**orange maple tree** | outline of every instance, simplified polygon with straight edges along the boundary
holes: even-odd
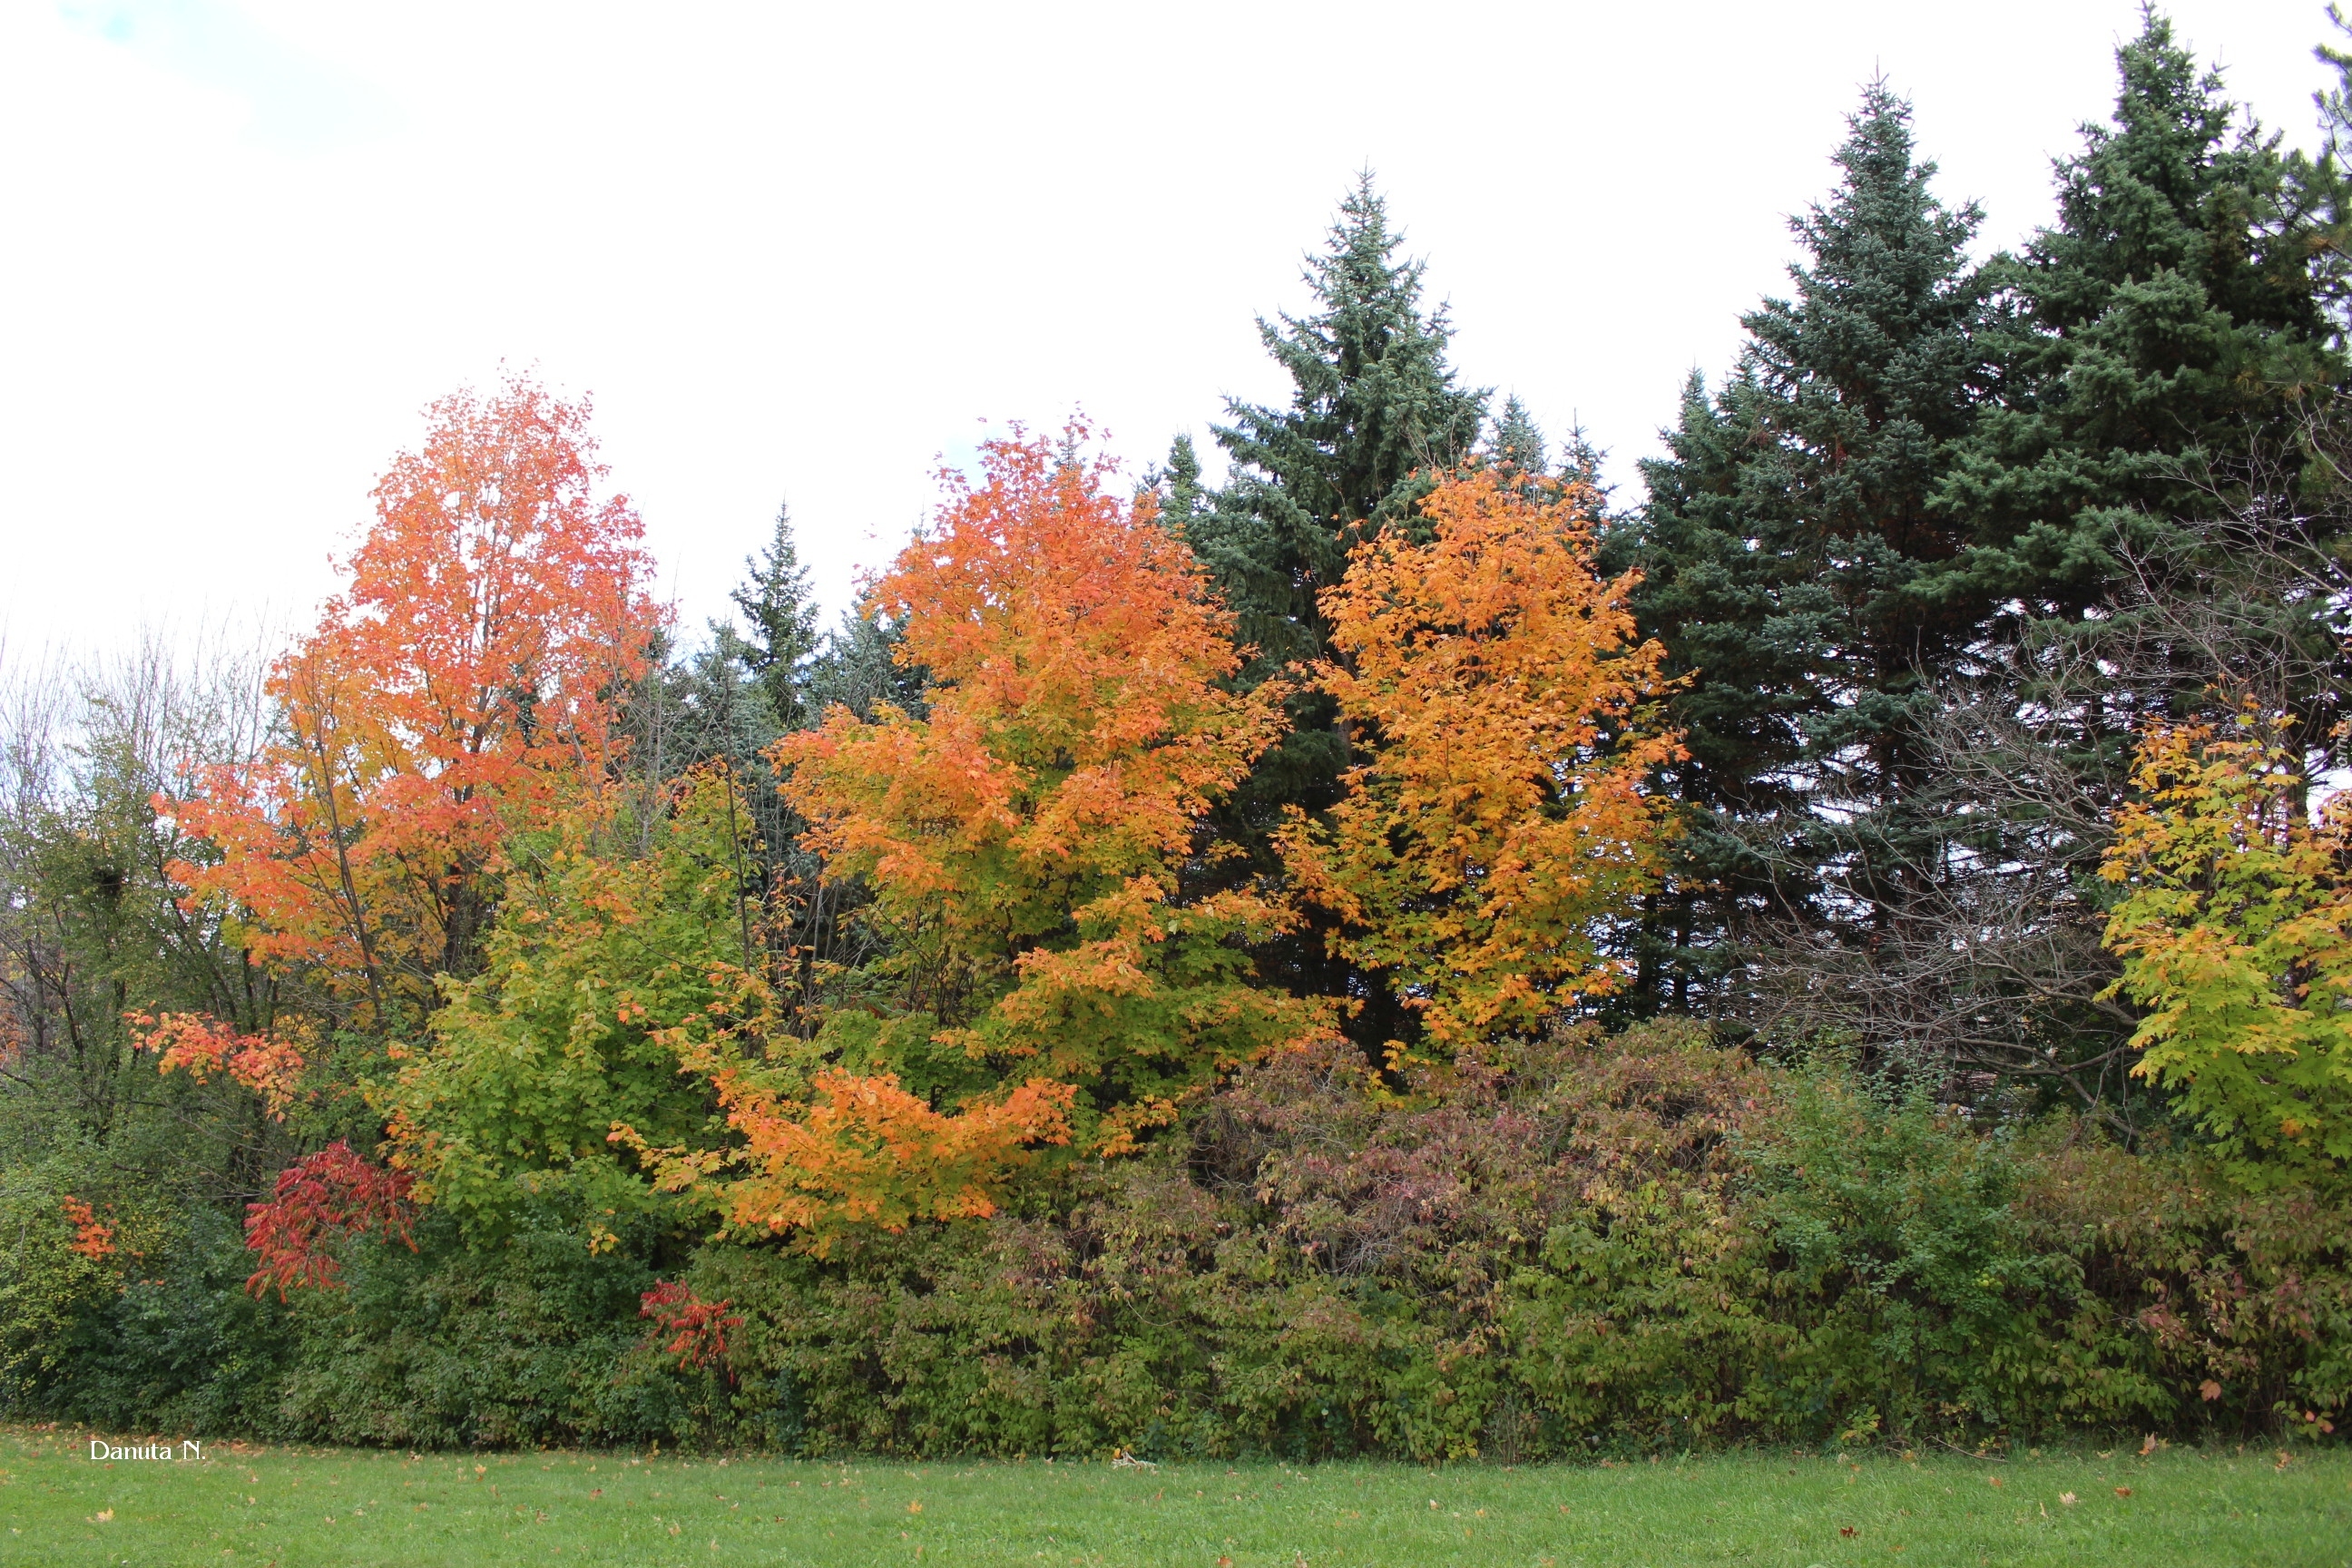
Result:
[[[1644,706],[1663,692],[1660,647],[1638,641],[1626,598],[1635,578],[1598,576],[1592,560],[1593,496],[1587,486],[1479,468],[1446,479],[1420,504],[1426,541],[1392,527],[1355,548],[1345,580],[1319,597],[1338,654],[1315,672],[1352,728],[1360,762],[1346,774],[1346,795],[1320,824],[1296,816],[1285,836],[1285,857],[1305,896],[1339,917],[1329,943],[1348,960],[1392,972],[1434,1043],[1452,1048],[1622,984],[1623,968],[1602,952],[1603,928],[1655,880],[1658,849],[1672,827],[1668,804],[1644,790],[1651,772],[1681,753],[1675,739],[1654,726]]]
[[[268,687],[281,711],[283,738],[249,766],[205,768],[184,798],[159,798],[158,808],[218,851],[216,859],[173,866],[192,901],[215,900],[227,910],[247,950],[268,965],[304,965],[362,1021],[384,1030],[408,1024],[435,1005],[435,974],[465,970],[487,922],[488,871],[505,833],[550,811],[565,776],[595,775],[614,762],[615,692],[642,671],[658,616],[645,594],[650,573],[638,519],[625,497],[596,497],[604,473],[587,429],[590,409],[516,377],[487,397],[464,390],[431,405],[424,445],[399,456],[374,489],[375,519],[348,564],[349,586],[326,605],[317,627],[275,666]]]
[[[843,709],[774,749],[787,793],[833,876],[862,878],[873,896],[866,916],[890,934],[892,955],[862,979],[885,1005],[835,1009],[819,1037],[854,1077],[830,1080],[827,1114],[778,1131],[769,1212],[788,1217],[807,1169],[860,1163],[877,1183],[887,1148],[925,1150],[915,1163],[941,1173],[908,1211],[984,1213],[986,1175],[1016,1142],[1069,1140],[1090,1152],[1118,1152],[1224,1069],[1315,1025],[1304,1004],[1250,985],[1243,943],[1287,926],[1288,910],[1250,890],[1181,899],[1178,868],[1195,849],[1208,805],[1239,781],[1278,730],[1278,687],[1239,695],[1225,684],[1238,668],[1230,623],[1185,545],[1158,522],[1151,498],[1121,492],[1110,460],[1073,456],[1092,433],[1075,423],[1058,442],[1021,433],[984,444],[977,479],[949,470],[935,521],[870,590],[867,607],[899,628],[895,658],[929,672],[928,708],[920,716],[884,706],[869,722]]]

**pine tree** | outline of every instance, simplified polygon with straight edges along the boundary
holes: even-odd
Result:
[[[878,704],[893,705],[918,720],[927,713],[928,671],[898,662],[897,651],[903,638],[902,629],[867,603],[845,613],[809,667],[805,690],[812,719],[821,721],[825,711],[835,704],[848,709],[863,721],[873,721]]]
[[[1211,505],[1213,499],[1202,482],[1202,466],[1190,433],[1181,433],[1172,440],[1166,468],[1150,478],[1150,485],[1158,493],[1160,521],[1180,536],[1189,539],[1197,522]]]
[[[1473,450],[1484,421],[1487,392],[1458,387],[1444,353],[1451,333],[1444,310],[1422,310],[1423,264],[1397,258],[1402,237],[1390,227],[1385,204],[1366,174],[1343,201],[1323,255],[1309,259],[1305,276],[1318,307],[1311,315],[1257,323],[1265,345],[1295,383],[1288,408],[1229,402],[1232,424],[1213,430],[1233,461],[1233,478],[1190,535],[1238,616],[1243,641],[1256,648],[1258,674],[1329,651],[1315,595],[1343,575],[1347,551],[1364,531],[1403,521],[1442,470]]]
[[[1543,433],[1520,398],[1515,394],[1507,397],[1485,449],[1488,460],[1509,467],[1532,479],[1549,474],[1548,449]]]
[[[814,716],[805,710],[802,689],[804,665],[817,648],[817,605],[806,568],[799,562],[788,505],[780,505],[771,542],[761,556],[745,558],[746,580],[730,595],[750,626],[750,640],[742,646],[741,659],[766,695],[780,731],[800,729]]]
[[[2212,479],[2271,433],[2301,398],[2342,378],[2313,276],[2311,225],[2283,205],[2286,165],[2277,145],[2225,98],[2219,75],[2200,72],[2165,17],[2147,9],[2139,36],[2118,49],[2120,85],[2111,125],[2084,125],[2083,150],[2059,164],[2059,222],[1991,270],[2003,293],[2002,395],[1944,485],[1943,506],[1971,520],[1971,547],[1954,569],[1970,593],[2015,604],[2002,633],[2013,643],[2030,638],[2036,623],[2079,626],[2111,610],[2129,556],[2160,552],[2180,542],[2168,525],[2213,512]]]
[[[1712,400],[1694,375],[1666,458],[1643,464],[1651,501],[1614,552],[1645,570],[1635,608],[1687,683],[1671,704],[1691,755],[1668,780],[1690,814],[1683,865],[1650,913],[1639,1005],[1694,1005],[1720,984],[1737,955],[1725,942],[1742,909],[1807,910],[1821,918],[1819,864],[1846,858],[1864,896],[1905,857],[1887,853],[1892,813],[1921,767],[1908,729],[1937,669],[1948,669],[1973,638],[1980,605],[1921,591],[1965,543],[1959,522],[1934,502],[1955,444],[1968,435],[1986,383],[1978,338],[1982,292],[1965,249],[1980,218],[1975,207],[1947,208],[1929,191],[1935,165],[1915,162],[1907,104],[1874,83],[1835,158],[1844,176],[1831,202],[1791,222],[1808,259],[1791,269],[1794,299],[1770,300],[1743,319],[1749,338],[1735,376]]]
[[[1444,310],[1423,310],[1423,264],[1402,259],[1383,200],[1365,174],[1342,202],[1323,254],[1309,258],[1305,275],[1317,304],[1311,314],[1258,321],[1262,341],[1294,383],[1287,408],[1229,402],[1231,424],[1213,428],[1231,460],[1230,482],[1176,520],[1235,617],[1235,637],[1250,655],[1240,679],[1250,689],[1275,673],[1333,653],[1318,595],[1341,581],[1351,544],[1383,527],[1415,527],[1414,504],[1476,447],[1489,393],[1458,386],[1444,353],[1451,334]],[[1286,703],[1287,731],[1215,814],[1214,831],[1245,853],[1202,874],[1231,881],[1277,872],[1273,835],[1293,806],[1318,814],[1337,803],[1349,751],[1336,706],[1310,692]],[[1349,1029],[1373,1052],[1413,1029],[1383,978],[1333,957],[1316,928],[1273,942],[1259,956],[1262,972],[1301,993],[1348,997],[1355,1006]],[[1171,452],[1166,500],[1180,506],[1177,480],[1192,457],[1187,442]]]

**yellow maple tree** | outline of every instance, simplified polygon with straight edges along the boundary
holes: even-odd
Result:
[[[1423,531],[1393,525],[1354,549],[1346,578],[1320,597],[1337,656],[1318,665],[1314,678],[1338,703],[1358,760],[1345,776],[1345,795],[1320,822],[1295,815],[1284,838],[1285,857],[1303,895],[1338,918],[1328,942],[1347,960],[1391,973],[1435,1044],[1453,1048],[1622,985],[1627,967],[1606,952],[1611,927],[1654,882],[1673,823],[1668,804],[1646,789],[1652,772],[1682,754],[1675,737],[1658,726],[1650,706],[1664,691],[1661,647],[1638,640],[1626,599],[1634,577],[1602,578],[1593,563],[1594,497],[1587,486],[1478,468],[1444,480],[1420,505]]]

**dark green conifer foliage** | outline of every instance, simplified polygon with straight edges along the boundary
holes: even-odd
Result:
[[[806,569],[799,561],[788,505],[780,505],[770,543],[761,556],[745,558],[746,579],[730,595],[750,627],[750,637],[741,653],[742,662],[765,692],[780,732],[797,729],[814,716],[803,711],[802,695],[803,668],[817,648],[817,606]]]
[[[1208,510],[1214,499],[1202,482],[1202,468],[1194,442],[1189,433],[1181,433],[1173,439],[1165,469],[1147,477],[1147,483],[1158,495],[1160,522],[1179,536],[1190,539],[1200,518]]]
[[[1549,474],[1548,447],[1542,432],[1522,401],[1515,394],[1507,397],[1485,450],[1488,460],[1513,468],[1533,479]]]
[[[2323,42],[2315,48],[2315,57],[2336,71],[2336,84],[2313,94],[2323,137],[2316,157],[2297,151],[2288,155],[2288,182],[2292,219],[2308,229],[2315,280],[2339,350],[2352,326],[2352,51]],[[2326,14],[2339,35],[2352,35],[2352,28],[2338,5],[2330,4]]]
[[[877,705],[889,704],[919,719],[927,713],[928,670],[898,663],[895,655],[904,635],[897,625],[876,614],[868,604],[845,612],[808,668],[805,694],[812,724],[822,721],[826,711],[835,705],[846,707],[863,720],[873,721]]]
[[[2211,514],[2208,479],[2273,429],[2298,399],[2341,378],[2312,273],[2312,227],[2284,205],[2285,165],[2276,138],[2239,119],[2217,75],[2200,72],[2163,16],[2149,8],[2139,35],[2117,51],[2121,84],[2110,125],[2084,125],[2083,150],[2058,164],[2059,222],[1993,268],[2007,307],[1999,342],[2003,392],[1942,489],[1945,507],[1971,519],[1973,545],[1955,570],[1955,594],[2014,602],[2012,641],[2037,621],[2080,622],[2112,604],[2126,552],[2160,552],[2173,543],[2168,524]]]
[[[1651,502],[1638,521],[1615,531],[1611,556],[1644,569],[1635,608],[1687,683],[1672,703],[1691,755],[1667,783],[1690,809],[1682,866],[1647,920],[1636,1006],[1697,1005],[1736,959],[1725,940],[1741,907],[1805,910],[1816,902],[1819,862],[1873,853],[1897,826],[1886,820],[1919,764],[1906,734],[1926,683],[1972,640],[1981,606],[1962,597],[1922,592],[1965,542],[1960,524],[1933,502],[1956,444],[1969,434],[1986,381],[1977,340],[1982,293],[1964,250],[1980,217],[1974,206],[1948,209],[1928,190],[1935,165],[1914,161],[1908,107],[1880,83],[1869,89],[1835,159],[1844,176],[1831,202],[1791,222],[1807,258],[1791,270],[1795,297],[1768,301],[1743,320],[1749,338],[1736,374],[1714,399],[1694,374],[1666,457],[1643,465]]]
[[[1487,392],[1459,387],[1444,354],[1451,333],[1444,310],[1422,310],[1423,264],[1397,258],[1402,237],[1391,228],[1384,203],[1366,174],[1343,201],[1323,255],[1309,258],[1305,278],[1317,301],[1312,314],[1258,322],[1263,342],[1295,384],[1286,408],[1230,402],[1231,423],[1213,431],[1234,464],[1231,480],[1189,535],[1240,619],[1240,636],[1258,652],[1258,674],[1328,651],[1314,595],[1343,574],[1348,549],[1364,531],[1407,520],[1434,471],[1457,463],[1474,448],[1483,426]],[[1336,778],[1336,751],[1320,770]]]
[[[1391,229],[1384,202],[1365,174],[1344,199],[1322,255],[1308,258],[1305,277],[1316,301],[1309,314],[1258,323],[1264,343],[1294,384],[1287,407],[1229,402],[1230,424],[1213,428],[1231,462],[1229,482],[1213,497],[1192,498],[1199,468],[1187,441],[1171,452],[1162,499],[1236,617],[1238,640],[1252,652],[1241,678],[1252,683],[1331,652],[1316,595],[1342,578],[1349,547],[1374,529],[1412,525],[1414,505],[1442,471],[1475,450],[1489,393],[1459,386],[1445,356],[1450,331],[1444,308],[1423,311],[1423,265],[1397,256],[1403,237]],[[1329,700],[1305,694],[1288,703],[1289,729],[1219,814],[1212,830],[1246,853],[1203,876],[1277,875],[1270,833],[1290,806],[1318,812],[1337,800],[1349,745]],[[1259,958],[1265,973],[1298,991],[1347,997],[1358,1006],[1349,1028],[1372,1051],[1411,1034],[1411,1023],[1383,980],[1328,957],[1315,931],[1277,942]]]

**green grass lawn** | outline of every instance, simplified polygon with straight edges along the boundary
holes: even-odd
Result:
[[[197,1460],[92,1461],[86,1432],[0,1427],[0,1564],[384,1564],[413,1568],[441,1564],[1174,1564],[1267,1568],[1353,1564],[1904,1564],[2332,1565],[2352,1564],[2352,1457],[2334,1451],[2279,1462],[2274,1452],[2068,1452],[1996,1462],[1953,1455],[1848,1458],[1749,1454],[1632,1466],[1509,1468],[1476,1464],[1431,1470],[1393,1464],[1194,1464],[795,1462],[588,1454],[430,1455],[208,1445]]]

